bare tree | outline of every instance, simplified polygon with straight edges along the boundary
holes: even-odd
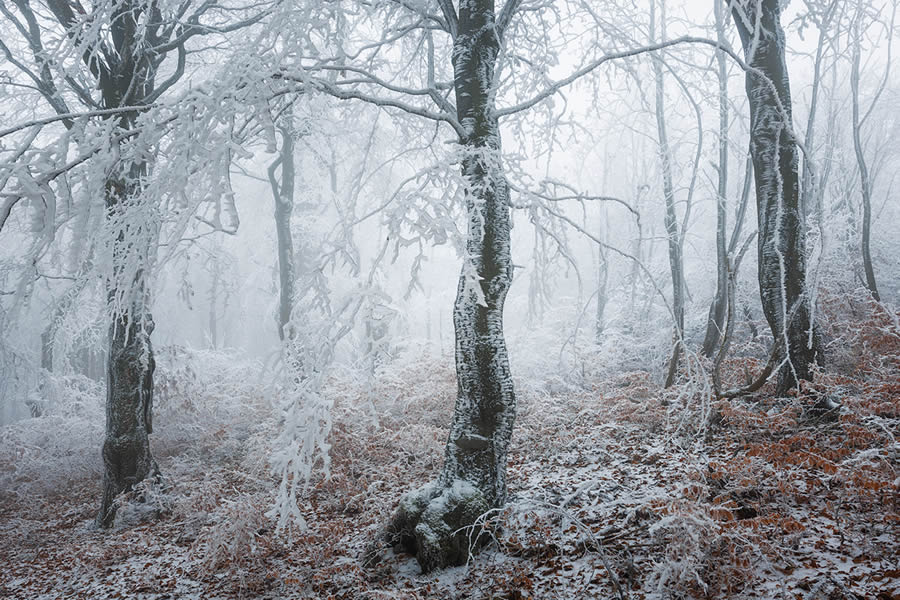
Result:
[[[486,510],[506,503],[506,457],[515,418],[515,399],[503,331],[503,304],[512,279],[510,238],[509,191],[501,163],[499,126],[494,105],[494,74],[503,34],[518,3],[510,0],[498,15],[491,0],[461,2],[457,13],[448,0],[440,4],[453,38],[454,88],[462,158],[461,170],[466,183],[465,198],[468,216],[467,259],[460,276],[453,314],[456,334],[457,400],[441,475],[435,484],[404,498],[393,526],[405,547],[417,557],[424,571],[465,562],[469,554],[468,527]]]
[[[430,122],[436,132],[448,125],[455,134],[456,149],[449,162],[460,167],[460,175],[449,188],[461,190],[467,225],[467,233],[423,231],[420,218],[404,221],[418,239],[455,239],[464,260],[454,310],[456,342],[457,398],[442,471],[436,481],[403,497],[391,529],[404,547],[415,554],[424,570],[465,562],[473,546],[468,534],[479,515],[503,505],[506,495],[506,456],[515,417],[515,400],[503,334],[502,308],[513,276],[510,252],[510,206],[539,211],[581,232],[600,246],[634,261],[675,319],[675,314],[647,268],[636,258],[597,238],[552,205],[563,200],[617,199],[571,193],[571,186],[545,186],[542,193],[510,185],[501,150],[499,120],[519,118],[535,107],[546,108],[555,95],[608,63],[678,46],[700,44],[719,49],[723,44],[710,39],[687,36],[596,56],[561,79],[549,80],[545,68],[517,58],[543,46],[527,33],[526,20],[544,18],[542,5],[512,21],[519,8],[519,0],[508,0],[498,12],[491,0],[472,0],[454,6],[451,0],[442,0],[435,6],[361,3],[358,13],[342,13],[342,17],[361,20],[357,28],[340,23],[332,40],[334,55],[330,59],[319,50],[315,64],[286,63],[274,77],[288,86],[302,84],[305,90],[342,100],[366,102],[417,123]],[[446,173],[435,179],[436,168],[405,180],[422,179],[418,192],[434,181],[443,185],[434,210],[453,215]],[[297,515],[295,482],[286,477],[282,486],[287,492],[278,506],[279,514]],[[317,450],[291,436],[298,461],[314,460]],[[417,53],[399,69],[394,62],[381,59],[388,52],[404,52],[413,46]],[[374,13],[391,24],[377,27],[381,37],[353,37],[372,23]],[[678,75],[673,73],[694,107],[698,120],[698,135],[702,134],[701,111]],[[699,142],[686,203],[689,208],[700,157]],[[438,59],[440,52],[451,55],[453,79],[447,82],[446,63]],[[301,472],[306,481],[311,465],[285,466],[284,473]],[[688,212],[673,236],[677,244],[683,244]],[[401,234],[402,211],[395,211],[390,229]],[[510,189],[534,201],[513,204]],[[744,69],[751,69],[727,47],[724,51]],[[507,54],[515,44],[522,44],[514,55]],[[548,195],[547,190],[565,191],[564,195]],[[392,204],[400,195],[396,192],[384,205]],[[498,97],[510,102],[497,106]],[[636,215],[637,208],[623,204]]]
[[[799,204],[798,147],[791,123],[791,97],[785,58],[785,36],[780,22],[781,4],[778,0],[735,0],[730,3],[733,19],[739,32],[747,62],[753,69],[746,72],[746,86],[751,112],[751,153],[755,175],[759,230],[758,252],[760,293],[764,312],[775,339],[775,348],[781,348],[776,393],[781,395],[798,386],[800,381],[811,381],[814,366],[823,360],[819,336],[811,317],[810,300],[806,287],[806,249]]]
[[[150,451],[148,435],[152,432],[153,374],[155,364],[151,339],[154,323],[149,307],[148,269],[157,246],[158,224],[141,196],[153,166],[152,152],[126,146],[140,133],[140,121],[144,112],[181,81],[185,74],[190,40],[199,35],[224,34],[260,21],[267,11],[255,6],[248,18],[234,20],[235,11],[246,16],[246,9],[226,7],[214,2],[184,2],[164,7],[154,0],[126,0],[114,3],[95,3],[89,12],[78,0],[50,0],[40,7],[27,0],[14,0],[10,5],[0,3],[0,12],[10,21],[30,55],[17,55],[15,48],[0,41],[0,50],[59,116],[34,122],[33,131],[55,121],[81,136],[85,116],[104,122],[109,137],[103,150],[120,156],[105,169],[103,190],[112,266],[106,281],[107,301],[111,318],[108,334],[106,437],[103,445],[104,477],[102,503],[96,522],[102,527],[111,527],[115,514],[114,497],[160,471]],[[102,151],[94,148],[75,160],[47,174],[44,185]],[[11,196],[3,207],[1,228],[21,194]],[[88,110],[80,115],[69,109],[74,102]],[[77,75],[71,75],[72,62],[83,67]]]
[[[887,39],[888,56],[883,79],[873,98],[869,108],[862,115],[860,108],[860,72],[863,30],[874,21],[866,13],[866,4],[859,2],[850,32],[851,68],[852,135],[855,155],[859,172],[862,202],[862,227],[861,250],[865,275],[865,284],[876,301],[881,301],[877,287],[871,254],[872,197],[873,181],[866,158],[862,133],[862,127],[874,109],[888,81],[891,67],[891,43],[897,6],[894,2],[890,23],[886,27],[888,32]]]
[[[282,139],[282,146],[276,159],[268,168],[268,176],[275,204],[274,215],[276,228],[279,278],[279,305],[277,319],[278,333],[281,340],[292,337],[288,329],[293,305],[295,281],[293,240],[291,230],[291,218],[294,206],[295,174],[295,150],[293,124],[285,117],[278,129]],[[280,182],[277,174],[280,167]]]
[[[663,66],[659,58],[655,57],[652,63],[655,83],[655,114],[662,174],[665,206],[665,225],[670,269],[673,291],[674,333],[674,347],[670,358],[665,385],[669,387],[674,383],[683,342],[684,330],[685,290],[682,238],[675,203],[675,195],[673,179],[673,154],[669,144],[665,113],[665,95]],[[656,42],[656,0],[652,0],[650,10],[650,43]],[[660,0],[659,26],[661,38],[665,42],[665,0]]]
[[[728,292],[728,273],[726,241],[729,158],[729,110],[727,57],[722,49],[717,49],[716,54],[719,115],[717,181],[716,214],[716,250],[717,262],[716,293],[710,307],[707,322],[707,328],[702,348],[703,354],[708,357],[712,357],[724,329],[729,297]],[[717,41],[724,45],[725,40],[724,29],[724,21],[721,3],[715,1],[714,6],[716,25]]]
[[[834,44],[835,37],[831,28],[835,21],[839,20],[842,3],[838,0],[833,0],[823,3],[816,0],[805,0],[807,18],[815,24],[819,32],[816,46],[810,103],[804,145],[807,151],[803,154],[800,204],[804,223],[814,214],[820,222],[823,216],[822,189],[825,183],[825,173],[816,179],[813,167],[815,134],[822,87],[822,77],[823,63],[828,47]]]

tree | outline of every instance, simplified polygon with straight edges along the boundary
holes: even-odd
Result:
[[[295,177],[294,132],[290,119],[284,118],[278,129],[282,139],[282,147],[277,157],[268,168],[268,176],[275,204],[274,215],[276,228],[279,278],[279,305],[277,319],[279,339],[283,340],[292,336],[288,330],[293,304],[295,283],[293,242],[290,225],[294,204]],[[279,166],[281,172],[280,183],[276,175]]]
[[[703,354],[708,357],[712,357],[724,329],[728,303],[728,275],[726,242],[729,153],[728,134],[729,112],[727,58],[722,48],[716,51],[719,111],[717,182],[716,215],[716,245],[717,267],[716,290],[713,302],[711,303],[707,320],[707,328],[702,348]],[[722,8],[720,2],[715,2],[714,7],[716,25],[717,41],[724,45],[725,40]]]
[[[567,200],[619,201],[638,218],[637,208],[615,198],[574,193],[572,186],[547,179],[533,189],[507,179],[516,173],[502,155],[498,119],[524,127],[514,118],[534,108],[551,109],[553,97],[607,63],[695,42],[716,48],[722,45],[712,40],[688,36],[599,55],[558,80],[548,78],[545,37],[530,35],[534,26],[546,35],[545,20],[560,16],[542,4],[512,20],[519,7],[518,0],[508,0],[498,12],[491,0],[470,0],[455,7],[450,0],[442,0],[436,7],[392,2],[360,3],[342,13],[327,12],[317,23],[334,23],[334,30],[317,34],[323,42],[289,52],[274,77],[286,86],[284,94],[295,92],[299,83],[305,92],[374,105],[394,116],[397,127],[422,134],[423,127],[413,130],[410,124],[429,123],[428,150],[437,155],[434,141],[444,125],[457,134],[450,159],[407,178],[383,206],[396,203],[387,216],[394,245],[454,239],[464,260],[453,311],[456,340],[457,397],[442,470],[436,481],[403,497],[390,529],[426,570],[464,562],[472,546],[468,535],[480,515],[503,505],[506,495],[506,455],[515,418],[515,400],[503,334],[503,304],[512,279],[510,248],[510,206],[538,212],[580,231],[598,245],[633,261],[675,316],[649,270],[636,258],[600,240],[552,205]],[[291,402],[277,465],[283,479],[276,506],[280,526],[301,514],[296,502],[298,481],[309,481],[311,470],[327,447],[327,405],[308,412]],[[468,232],[460,236],[453,221],[459,198],[464,206]],[[446,64],[437,58],[449,49],[453,67],[453,81],[446,81]],[[687,199],[689,205],[700,158],[699,143]],[[310,363],[308,380],[321,379],[323,366]],[[447,165],[459,165],[461,178],[447,177]],[[421,192],[437,185],[440,197],[437,201]],[[511,203],[511,189],[532,202]],[[346,331],[349,325],[330,317],[336,331]],[[418,183],[414,193],[400,192],[409,181]],[[698,120],[698,136],[702,131],[699,106],[692,101]],[[316,427],[315,440],[303,433]],[[683,244],[684,226],[676,237]],[[554,240],[564,254],[564,241]],[[411,230],[414,241],[403,237]],[[291,56],[316,57],[297,60]],[[743,61],[727,50],[744,67]]]
[[[860,103],[860,70],[862,51],[863,25],[873,25],[867,17],[864,4],[859,2],[850,33],[851,39],[851,70],[852,134],[854,150],[859,172],[863,212],[862,221],[861,251],[865,276],[865,284],[875,301],[880,301],[870,250],[871,242],[872,200],[873,178],[866,159],[861,130],[863,126],[875,107],[888,81],[891,66],[890,50],[897,6],[894,2],[890,25],[887,27],[888,57],[883,79],[868,108],[861,116]]]
[[[791,123],[791,95],[785,57],[785,37],[780,21],[781,3],[777,0],[740,0],[732,3],[732,15],[742,42],[746,61],[752,69],[746,72],[746,87],[751,113],[751,135],[750,152],[753,162],[756,190],[759,229],[758,252],[758,277],[763,310],[773,334],[778,357],[784,359],[778,371],[776,393],[781,395],[812,379],[814,366],[823,360],[820,339],[812,318],[806,279],[806,250],[799,204],[798,147]]]
[[[676,211],[673,177],[673,154],[669,144],[665,114],[665,93],[663,67],[660,57],[654,57],[653,68],[655,87],[655,114],[663,183],[665,214],[664,222],[666,231],[669,261],[673,292],[674,334],[674,346],[669,363],[665,386],[670,387],[674,383],[683,342],[684,333],[685,287],[683,256],[683,240]],[[656,19],[656,0],[652,0],[650,10],[650,43],[655,43]],[[665,42],[666,32],[666,19],[665,0],[660,1],[660,25],[661,39]]]
[[[155,368],[151,339],[154,323],[149,310],[149,293],[146,282],[144,265],[155,242],[153,228],[143,225],[137,233],[119,229],[112,249],[113,275],[107,286],[108,303],[115,308],[108,335],[106,438],[103,445],[104,479],[101,508],[96,522],[103,527],[111,527],[115,513],[115,497],[148,477],[158,475],[159,469],[150,449],[148,436],[152,431],[153,372]],[[100,91],[99,106],[106,110],[150,104],[157,95],[156,74],[165,54],[154,50],[164,39],[162,15],[152,8],[133,2],[125,2],[110,11],[108,25],[109,40],[90,40],[82,59]],[[127,219],[129,207],[139,195],[142,182],[150,166],[146,160],[119,164],[107,177],[105,203],[110,220]],[[80,31],[83,21],[75,14],[78,7],[65,2],[50,2],[49,7],[58,24],[73,38],[83,35]],[[119,129],[128,130],[135,126],[140,109],[118,111],[104,118],[114,121]],[[150,20],[150,31],[141,32],[143,18]],[[18,6],[27,16],[28,6],[23,0]],[[140,264],[135,268],[128,264],[135,260]]]
[[[106,434],[103,446],[104,478],[102,500],[97,522],[102,528],[113,525],[116,496],[160,472],[150,450],[148,435],[152,432],[153,373],[155,366],[151,337],[155,325],[150,310],[148,268],[157,249],[159,225],[143,195],[153,167],[153,152],[133,143],[142,131],[141,117],[165,94],[177,85],[185,75],[190,40],[199,35],[224,34],[258,22],[268,11],[254,6],[250,16],[235,21],[233,8],[213,2],[185,2],[166,7],[153,0],[132,0],[92,4],[90,12],[76,0],[49,0],[39,13],[28,0],[14,0],[11,7],[0,3],[0,12],[10,21],[30,55],[17,55],[15,48],[0,41],[0,50],[59,117],[37,121],[30,144],[45,123],[61,122],[75,140],[85,140],[85,119],[100,123],[106,143],[88,150],[79,158],[49,172],[42,181],[45,193],[52,195],[49,182],[98,154],[110,160],[103,168],[102,191],[106,216],[106,239],[110,265],[105,282],[109,316],[107,373]],[[12,208],[25,194],[13,194],[2,207],[1,230]],[[73,113],[69,107],[74,101],[87,109],[87,113]],[[31,185],[19,170],[22,190]],[[73,77],[71,64],[79,64],[83,68]]]
[[[497,15],[492,0],[461,2],[457,14],[448,0],[440,4],[453,36],[454,88],[462,158],[461,169],[466,184],[465,199],[468,218],[467,260],[460,275],[453,314],[456,337],[457,398],[443,468],[438,481],[404,497],[393,526],[405,548],[416,555],[424,571],[464,563],[470,551],[466,528],[488,509],[504,505],[506,498],[506,457],[515,418],[515,398],[503,332],[503,304],[512,279],[510,238],[509,191],[501,162],[500,132],[494,104],[494,74],[502,37],[518,2],[510,0]]]
[[[823,217],[822,192],[827,180],[827,166],[824,172],[816,179],[813,167],[816,126],[822,88],[822,74],[824,58],[829,45],[834,45],[836,37],[832,35],[831,26],[835,21],[840,19],[841,1],[831,0],[826,3],[821,3],[817,0],[805,0],[807,12],[806,17],[815,24],[818,30],[818,36],[815,57],[809,110],[804,143],[806,150],[803,155],[800,203],[804,222],[814,215],[820,222]]]

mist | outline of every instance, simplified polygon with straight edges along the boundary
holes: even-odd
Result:
[[[900,593],[897,476],[900,424],[900,246],[892,224],[900,222],[895,0],[624,1],[429,0],[369,2],[96,0],[92,2],[15,0],[0,5],[0,501],[0,594],[13,598],[772,598],[890,598]]]

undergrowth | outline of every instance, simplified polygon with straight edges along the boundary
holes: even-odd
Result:
[[[422,577],[413,558],[377,541],[401,494],[432,479],[440,467],[456,390],[451,358],[425,353],[379,366],[374,377],[360,378],[350,372],[334,373],[323,391],[335,399],[331,474],[318,474],[301,500],[308,528],[278,532],[267,515],[278,485],[266,462],[279,420],[261,367],[225,354],[173,349],[161,354],[153,447],[165,476],[157,487],[143,486],[122,499],[121,519],[110,534],[90,528],[99,489],[99,445],[102,434],[102,389],[83,381],[60,381],[61,400],[45,415],[0,430],[0,558],[9,566],[0,577],[0,595],[19,598],[158,598],[467,598],[892,598],[900,594],[900,499],[900,446],[900,329],[897,314],[860,296],[823,294],[819,300],[827,324],[828,370],[798,396],[776,399],[766,390],[742,400],[714,401],[695,380],[665,392],[645,370],[598,376],[582,371],[576,380],[549,385],[541,378],[518,377],[519,416],[509,456],[510,501],[505,508],[484,515],[470,535],[487,537],[491,543],[465,566]],[[723,366],[723,379],[737,383],[761,366],[738,350]],[[839,407],[827,415],[809,411],[813,398],[827,397]]]

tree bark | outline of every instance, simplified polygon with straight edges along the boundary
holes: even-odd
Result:
[[[270,11],[262,9],[246,19],[211,27],[200,21],[202,16],[230,10],[216,2],[180,3],[176,6],[154,1],[118,0],[102,10],[90,3],[56,0],[42,2],[14,1],[22,20],[17,20],[1,1],[0,11],[14,26],[30,50],[38,75],[33,77],[29,68],[13,60],[15,66],[36,83],[35,88],[55,111],[66,128],[75,124],[66,101],[78,99],[87,110],[134,108],[125,112],[105,116],[122,132],[134,128],[138,115],[181,80],[184,74],[190,38],[212,34],[219,35],[258,23]],[[146,174],[154,154],[132,140],[118,148],[107,148],[97,156],[122,156],[114,165],[102,165],[106,173],[105,192],[107,222],[120,228],[112,235],[112,273],[107,282],[110,323],[107,357],[108,394],[107,401],[107,432],[103,452],[105,467],[103,502],[97,523],[109,527],[114,515],[113,495],[133,486],[156,468],[147,444],[152,396],[153,355],[149,337],[154,325],[148,309],[148,264],[157,247],[156,219],[150,214],[138,213]],[[63,71],[53,75],[53,48],[70,46],[75,52]],[[0,210],[0,229],[13,203],[5,203]],[[168,77],[156,82],[160,68]],[[58,89],[56,84],[65,80],[67,91]],[[39,15],[32,8],[40,3]]]
[[[108,335],[106,433],[102,450],[104,477],[101,508],[96,521],[101,528],[112,527],[116,511],[115,497],[151,476],[158,476],[159,470],[150,450],[149,435],[152,431],[153,376],[155,363],[150,337],[155,324],[149,310],[149,293],[145,267],[153,249],[151,232],[130,230],[135,228],[129,222],[127,237],[125,224],[120,225],[113,247],[113,279],[108,283],[107,291],[112,317]],[[140,105],[153,91],[157,64],[139,34],[142,9],[130,2],[125,2],[115,11],[110,27],[110,39],[114,52],[105,52],[107,63],[102,67],[95,67],[104,108]],[[146,162],[134,162],[108,177],[106,185],[106,208],[109,217],[121,217],[133,209],[149,167]],[[122,129],[134,127],[138,112],[128,112],[114,117]],[[128,263],[138,263],[130,282],[127,275]],[[142,221],[139,227],[153,227]],[[117,286],[131,287],[123,290]]]
[[[810,301],[806,289],[806,257],[799,202],[798,149],[791,130],[791,95],[785,59],[785,35],[780,23],[780,0],[745,1],[733,4],[732,13],[740,35],[747,62],[765,78],[749,71],[746,75],[746,88],[751,111],[751,135],[750,152],[753,162],[756,188],[759,236],[758,244],[759,282],[763,310],[778,346],[781,341],[784,364],[779,368],[776,394],[783,395],[799,386],[799,381],[812,381],[814,365],[822,360],[819,336],[811,319]]]
[[[102,503],[97,522],[103,529],[112,526],[116,511],[115,498],[122,492],[130,491],[134,485],[150,477],[159,475],[159,468],[150,451],[149,436],[152,431],[153,376],[155,363],[150,336],[154,326],[152,318],[146,308],[135,305],[115,319],[109,329],[109,354],[107,365],[106,435],[102,450],[104,465],[104,477]]]
[[[685,286],[684,282],[683,253],[678,219],[675,204],[675,197],[672,168],[673,157],[668,140],[665,116],[665,95],[662,65],[659,58],[654,57],[653,66],[655,85],[655,112],[657,127],[660,161],[661,159],[665,212],[664,222],[667,235],[670,270],[673,289],[674,345],[668,368],[665,386],[667,388],[674,384],[683,343],[684,325]],[[655,43],[655,8],[656,0],[652,0],[651,9],[650,43]],[[665,0],[661,1],[660,23],[661,37],[665,41]]]
[[[466,133],[458,139],[463,148],[462,173],[466,183],[465,199],[468,217],[467,254],[459,281],[453,316],[456,338],[457,399],[442,472],[437,481],[404,497],[392,528],[408,552],[415,553],[423,571],[465,563],[477,534],[469,528],[487,510],[502,506],[506,499],[506,458],[516,412],[516,405],[503,331],[503,304],[512,279],[510,241],[509,188],[502,169],[499,126],[493,111],[493,78],[502,32],[496,24],[493,0],[471,0],[461,3],[453,54],[458,118]]]
[[[860,179],[863,212],[862,217],[862,229],[861,250],[865,275],[865,283],[875,301],[880,302],[880,297],[877,287],[872,261],[870,248],[872,211],[871,207],[872,183],[864,153],[861,135],[860,103],[859,92],[861,49],[860,33],[856,27],[852,51],[851,83],[852,97],[852,133],[855,154],[859,171]]]
[[[724,51],[718,50],[716,54],[719,89],[719,137],[718,141],[719,157],[717,172],[718,180],[716,210],[717,221],[716,228],[717,283],[715,296],[709,310],[706,332],[702,348],[703,355],[712,358],[724,330],[729,298],[728,256],[726,244],[729,146],[728,140],[729,118],[727,61]],[[721,5],[716,1],[715,11],[717,30],[717,40],[723,44],[725,40]]]
[[[280,290],[278,317],[278,331],[281,341],[294,337],[288,330],[294,298],[294,286],[293,242],[290,225],[293,208],[295,184],[295,163],[293,134],[289,125],[283,124],[278,128],[283,140],[281,153],[269,169],[269,178],[275,204],[274,216],[276,227]],[[279,165],[281,169],[281,182],[277,180],[275,173]]]
[[[112,527],[116,512],[115,498],[150,476],[158,476],[159,468],[151,453],[148,439],[152,429],[153,377],[155,363],[151,339],[154,323],[149,308],[149,297],[144,267],[139,265],[130,282],[123,280],[128,274],[126,265],[132,260],[147,261],[151,248],[144,233],[127,240],[124,229],[120,229],[113,247],[113,278],[107,285],[108,302],[113,314],[108,334],[106,432],[102,452],[104,471],[102,501],[96,524],[103,528]],[[106,205],[111,215],[127,211],[132,200],[139,194],[142,178],[148,167],[144,164],[133,164],[124,177],[107,180]],[[130,289],[122,290],[117,286],[130,284]]]

